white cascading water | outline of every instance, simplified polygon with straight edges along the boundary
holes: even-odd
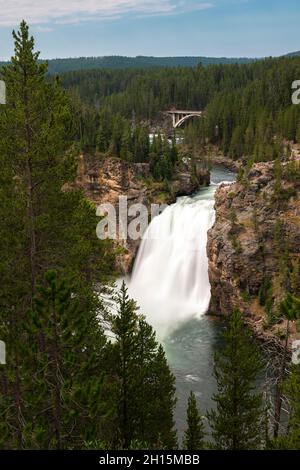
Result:
[[[213,196],[217,185],[212,185],[204,194],[193,197],[182,197],[174,204],[170,206],[160,215],[154,218],[143,237],[129,285],[129,293],[139,304],[141,313],[145,314],[147,319],[155,329],[161,339],[178,327],[179,324],[195,316],[199,317],[207,311],[210,300],[210,285],[208,275],[208,263],[206,250],[208,230],[213,226],[215,216]]]

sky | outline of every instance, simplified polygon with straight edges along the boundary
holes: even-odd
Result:
[[[253,57],[276,56],[300,50],[300,0],[0,0],[0,60],[8,60],[13,52],[12,29],[16,29],[23,18],[29,23],[32,33],[36,39],[36,45],[43,58],[115,55],[188,56],[235,57]]]

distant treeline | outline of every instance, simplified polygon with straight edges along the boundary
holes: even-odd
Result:
[[[300,106],[292,105],[292,82],[300,78],[300,57],[285,57],[277,59],[265,59],[249,64],[211,65],[207,67],[200,65],[193,68],[184,67],[131,70],[101,70],[70,72],[61,76],[62,83],[71,93],[77,108],[77,116],[81,116],[81,135],[86,143],[85,128],[90,136],[97,134],[99,128],[91,129],[93,125],[99,126],[99,115],[106,111],[111,115],[119,115],[131,121],[133,114],[138,121],[157,121],[160,112],[171,107],[206,110],[203,120],[195,119],[187,131],[187,139],[189,143],[198,145],[210,142],[218,145],[226,153],[237,159],[243,155],[254,156],[256,160],[270,159],[280,153],[280,145],[284,139],[300,141],[300,128],[299,124]]]
[[[97,69],[117,69],[140,68],[167,67],[193,67],[201,63],[205,66],[214,64],[248,63],[254,60],[250,58],[228,58],[222,57],[218,58],[210,57],[197,57],[193,56],[175,57],[159,57],[139,56],[135,57],[119,56],[106,56],[102,57],[89,57],[67,58],[62,58],[52,59],[48,61],[49,66],[48,71],[51,74],[59,74],[71,71],[75,71]],[[0,62],[0,66],[4,64],[4,62]]]

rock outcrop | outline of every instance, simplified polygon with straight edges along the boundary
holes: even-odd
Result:
[[[178,196],[189,195],[197,191],[200,187],[210,185],[210,171],[198,169],[195,175],[187,164],[182,163],[176,172],[172,180],[168,182],[156,182],[151,178],[149,164],[143,163],[128,163],[115,157],[104,157],[100,155],[90,155],[86,154],[79,157],[78,171],[76,186],[82,188],[88,199],[96,205],[107,203],[114,205],[118,214],[119,196],[127,196],[128,209],[134,204],[140,203],[149,208],[151,204],[173,204]],[[123,273],[128,273],[131,269],[140,241],[128,238],[124,240],[119,238],[117,241],[123,249],[117,260],[117,269]]]
[[[279,304],[290,286],[293,274],[300,259],[300,203],[299,199],[300,181],[300,161],[295,161],[278,166],[272,162],[254,164],[252,168],[241,181],[228,185],[222,185],[218,188],[215,198],[216,221],[208,236],[209,275],[212,291],[212,298],[210,308],[212,314],[229,316],[234,308],[240,308],[258,336],[264,339],[273,338],[284,339],[285,322],[279,315]],[[300,326],[295,323],[292,327],[292,338],[300,337]]]

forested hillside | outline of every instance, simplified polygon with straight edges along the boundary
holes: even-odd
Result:
[[[216,64],[246,64],[255,61],[256,59],[244,57],[237,58],[219,57],[191,56],[158,57],[146,56],[140,56],[132,57],[113,55],[115,56],[57,58],[48,60],[48,73],[53,74],[60,74],[72,71],[77,71],[97,69],[121,69],[144,68],[179,67],[194,67],[200,64],[206,66]],[[298,56],[300,52],[294,52],[286,55],[291,56]],[[0,62],[0,66],[6,64],[6,62]]]
[[[193,121],[186,131],[186,142],[200,146],[208,142],[218,145],[223,152],[233,158],[250,157],[256,160],[272,159],[280,153],[283,140],[300,141],[299,115],[300,108],[291,104],[292,84],[300,75],[300,57],[286,57],[286,58],[261,60],[251,64],[215,65],[204,67],[200,65],[194,68],[166,68],[151,70],[95,71],[73,72],[63,75],[61,79],[63,86],[70,90],[80,123],[80,140],[86,144],[96,145],[95,136],[105,134],[110,142],[113,134],[114,120],[126,119],[131,123],[133,115],[137,122],[154,123],[160,118],[160,112],[173,107],[187,109],[205,110],[204,117]]]
[[[135,57],[117,56],[105,56],[103,57],[87,57],[50,59],[48,62],[49,66],[48,71],[51,74],[59,74],[71,71],[75,71],[97,69],[121,69],[140,68],[169,67],[192,67],[197,66],[200,62],[204,65],[217,64],[246,63],[253,61],[255,59],[247,58],[205,57],[195,57],[191,56],[183,57],[162,57],[140,56]],[[1,65],[5,64],[0,62]]]

